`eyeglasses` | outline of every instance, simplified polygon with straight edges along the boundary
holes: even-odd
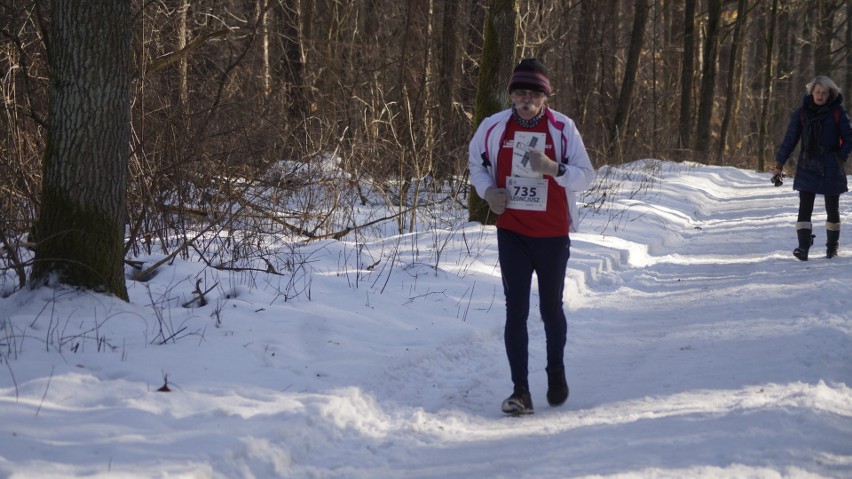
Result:
[[[540,99],[544,97],[545,93],[540,91],[526,90],[514,90],[510,93],[515,96],[519,98],[523,98],[529,96],[534,99]]]

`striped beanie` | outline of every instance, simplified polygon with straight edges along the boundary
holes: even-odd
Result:
[[[552,92],[547,69],[541,62],[534,58],[528,58],[522,60],[514,69],[509,85],[509,91],[511,92],[517,89],[526,89],[543,92],[549,96]]]

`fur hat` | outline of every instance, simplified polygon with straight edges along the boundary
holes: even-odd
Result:
[[[518,89],[525,89],[544,92],[548,96],[552,93],[550,81],[548,77],[548,69],[540,62],[534,58],[528,58],[522,60],[514,69],[509,85],[509,92]]]

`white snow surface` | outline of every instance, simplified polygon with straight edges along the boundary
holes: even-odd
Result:
[[[193,261],[174,260],[146,283],[127,280],[131,302],[64,288],[25,289],[0,300],[0,478],[785,478],[852,478],[852,246],[844,231],[839,258],[825,259],[824,206],[819,196],[814,215],[816,241],[808,263],[793,258],[798,198],[789,181],[775,189],[764,174],[732,168],[647,160],[598,172],[620,182],[599,210],[586,205],[580,233],[574,234],[564,297],[569,325],[565,359],[571,398],[555,409],[546,403],[545,342],[534,289],[530,319],[530,378],[535,415],[505,418],[498,406],[512,390],[502,338],[504,307],[494,228],[458,221],[448,228],[348,241],[324,241],[292,246],[295,267],[290,275],[218,271]],[[206,307],[185,307],[199,278],[210,291]],[[842,222],[848,222],[852,208],[847,194],[841,198]],[[150,264],[163,256],[141,258]]]

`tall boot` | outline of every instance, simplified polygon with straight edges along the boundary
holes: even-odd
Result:
[[[834,223],[826,222],[826,229],[827,239],[826,248],[827,246],[826,255],[827,258],[831,258],[838,255],[840,228],[840,223]]]
[[[793,252],[795,257],[802,261],[808,261],[808,252],[810,247],[813,243],[813,239],[816,235],[812,235],[812,222],[798,222],[796,225],[798,241],[798,247]]]

